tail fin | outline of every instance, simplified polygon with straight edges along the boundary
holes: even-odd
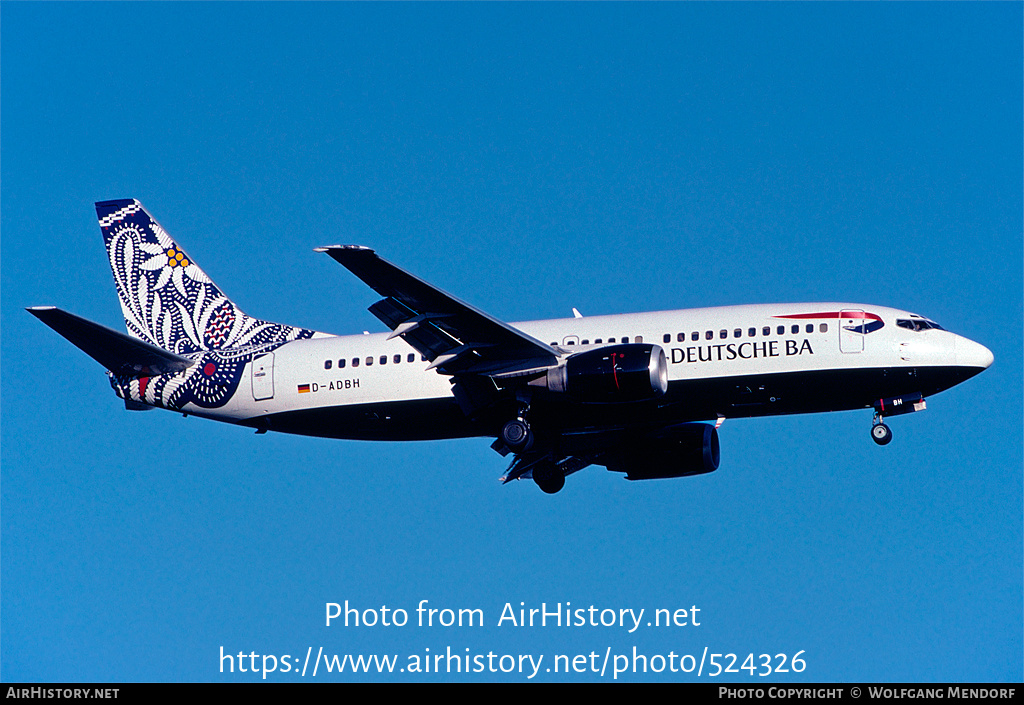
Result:
[[[200,351],[279,343],[314,336],[314,331],[255,319],[242,312],[216,285],[149,214],[136,199],[96,202],[96,208],[120,302],[129,334],[151,344],[180,355]]]

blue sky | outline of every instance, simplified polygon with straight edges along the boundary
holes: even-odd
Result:
[[[1020,3],[664,4],[9,3],[0,4],[0,244],[2,248],[2,482],[0,486],[0,676],[7,681],[248,681],[260,675],[219,672],[219,654],[399,654],[505,654],[673,653],[804,654],[803,674],[729,675],[735,681],[1019,681],[1022,677],[1022,84],[1022,9]],[[591,467],[551,498],[529,483],[497,484],[506,464],[483,439],[407,444],[339,442],[252,432],[164,412],[128,413],[111,393],[102,369],[21,309],[51,303],[115,328],[122,323],[92,203],[137,197],[241,308],[262,318],[341,334],[383,329],[368,312],[374,293],[313,247],[358,242],[502,320],[557,317],[772,301],[857,301],[910,309],[988,346],[996,357],[991,370],[928,401],[928,412],[893,419],[894,443],[881,449],[869,440],[869,411],[725,422],[720,470],[698,478],[633,483]],[[496,626],[505,602],[619,609],[701,608],[701,626],[641,630]],[[487,624],[477,628],[323,626],[326,601],[413,611],[424,598],[433,608],[480,608]],[[389,680],[526,680],[525,674],[395,674]],[[610,675],[540,673],[536,680],[610,680]],[[694,680],[667,672],[623,675],[628,680]],[[290,672],[266,680],[310,680]]]

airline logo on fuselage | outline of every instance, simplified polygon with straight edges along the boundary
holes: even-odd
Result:
[[[782,339],[697,345],[683,348],[671,348],[669,358],[673,364],[729,361],[797,356],[807,354],[815,354],[809,337],[798,339]],[[778,315],[771,318],[806,321],[817,320],[839,320],[842,330],[859,334],[868,334],[885,327],[881,317],[876,314],[859,310],[837,311]],[[828,334],[823,324],[819,332]],[[770,329],[765,327],[764,334],[770,333]],[[783,334],[781,329],[775,333]]]
[[[735,360],[740,359],[756,359],[807,354],[814,354],[810,340],[805,337],[802,341],[792,340],[774,340],[753,342],[712,344],[682,348],[672,348],[670,358],[672,363],[691,363]]]
[[[842,325],[843,329],[852,332],[867,334],[881,329],[885,325],[881,318],[876,314],[859,310],[842,310],[844,311],[794,314],[774,316],[772,318],[805,320],[812,319],[836,319],[858,321],[852,325]]]

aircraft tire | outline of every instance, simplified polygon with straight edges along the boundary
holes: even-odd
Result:
[[[542,464],[533,470],[533,478],[535,482],[542,491],[548,494],[554,494],[560,491],[564,487],[565,481],[565,476],[557,467],[553,465]]]
[[[502,441],[512,450],[517,453],[529,450],[533,443],[533,434],[527,423],[520,419],[513,419],[504,425],[501,432]]]
[[[872,439],[880,446],[888,444],[892,440],[893,435],[889,427],[884,424],[880,423],[873,426],[871,430]]]

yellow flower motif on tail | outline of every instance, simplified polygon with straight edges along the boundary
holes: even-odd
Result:
[[[170,248],[166,252],[168,259],[167,265],[171,267],[179,266],[186,267],[190,264],[182,252],[174,248]]]

